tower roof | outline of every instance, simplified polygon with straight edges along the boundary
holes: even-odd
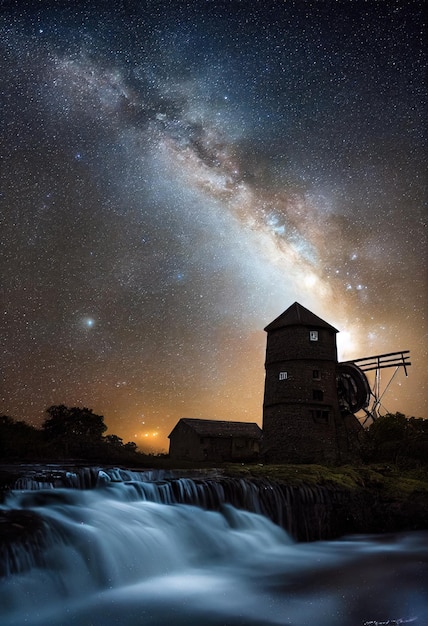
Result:
[[[296,302],[263,329],[267,332],[290,326],[305,326],[317,328],[326,328],[337,333],[338,330],[298,303]]]

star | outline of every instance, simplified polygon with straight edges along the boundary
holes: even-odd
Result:
[[[2,307],[2,334],[6,359],[2,413],[41,424],[52,393],[50,371],[62,371],[62,379],[55,382],[57,402],[83,403],[105,417],[110,430],[127,441],[139,430],[141,414],[147,415],[145,432],[160,432],[155,444],[166,450],[169,433],[182,415],[261,422],[264,380],[265,326],[296,300],[338,329],[339,359],[356,358],[410,348],[413,368],[388,409],[426,418],[426,372],[428,364],[424,342],[427,312],[425,217],[425,63],[421,28],[423,3],[356,3],[352,11],[343,3],[314,3],[310,15],[304,2],[238,3],[232,13],[224,3],[159,3],[136,6],[132,20],[114,3],[101,14],[94,0],[88,0],[84,9],[77,3],[69,11],[58,5],[47,12],[24,1],[18,10],[4,6],[0,30],[3,52],[0,63],[3,96],[0,183]]]
[[[95,322],[94,318],[88,317],[83,319],[83,324],[85,328],[90,329],[94,327],[95,326]]]

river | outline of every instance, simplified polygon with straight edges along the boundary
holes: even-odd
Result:
[[[332,541],[296,542],[280,527],[261,514],[245,511],[226,503],[217,511],[156,497],[160,483],[143,477],[138,480],[112,480],[103,473],[104,480],[91,489],[67,488],[44,484],[27,484],[10,492],[0,508],[5,529],[7,519],[19,541],[11,540],[2,551],[2,577],[0,581],[0,625],[5,626],[361,626],[404,624],[428,625],[428,532],[418,532],[393,535],[367,535],[346,537]]]

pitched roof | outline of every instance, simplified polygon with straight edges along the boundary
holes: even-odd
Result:
[[[267,332],[289,326],[306,326],[316,328],[326,328],[335,332],[339,332],[335,328],[298,303],[296,302],[263,329]]]
[[[173,430],[181,423],[183,423],[190,427],[200,436],[223,437],[247,437],[255,439],[261,438],[262,432],[259,426],[255,423],[246,422],[228,421],[213,420],[190,418],[181,418],[176,426]]]

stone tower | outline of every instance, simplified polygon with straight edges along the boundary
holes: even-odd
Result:
[[[336,380],[337,364],[336,329],[301,305],[296,302],[265,328],[267,335],[265,388],[263,410],[263,445],[266,461],[272,463],[336,463],[346,460],[347,436],[339,406]]]

